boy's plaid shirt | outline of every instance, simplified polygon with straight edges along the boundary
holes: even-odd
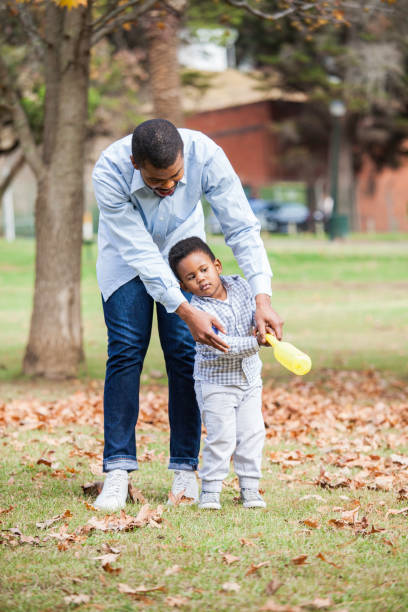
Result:
[[[227,291],[227,300],[223,301],[213,298],[200,297],[193,295],[191,305],[199,309],[215,315],[227,332],[226,336],[217,330],[218,334],[230,347],[227,354],[207,345],[196,343],[196,354],[194,372],[194,379],[222,385],[247,385],[253,383],[260,375],[262,364],[258,354],[259,346],[256,337],[252,334],[254,322],[255,304],[249,284],[238,275],[221,276],[222,282]]]

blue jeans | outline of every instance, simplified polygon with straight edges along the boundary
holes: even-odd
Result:
[[[105,473],[114,469],[134,470],[138,469],[135,432],[139,409],[139,389],[140,377],[151,334],[154,301],[147,292],[141,280],[137,276],[115,291],[106,302],[102,299],[106,326],[108,331],[108,357],[106,371],[104,395],[104,425],[105,441],[103,467]],[[194,341],[186,324],[175,314],[169,314],[161,304],[157,303],[157,316],[160,341],[165,359],[169,389],[170,456],[169,469],[190,470],[197,469],[201,430],[201,421],[194,390],[193,369],[195,352]],[[185,294],[187,300],[192,296]]]

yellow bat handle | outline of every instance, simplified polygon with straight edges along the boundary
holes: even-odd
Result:
[[[292,372],[298,375],[303,375],[309,372],[312,366],[311,360],[309,356],[298,349],[293,345],[287,342],[279,341],[276,337],[271,334],[266,334],[265,336],[266,340],[273,348],[275,358],[285,367]]]

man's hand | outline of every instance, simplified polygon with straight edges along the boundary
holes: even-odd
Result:
[[[178,308],[176,312],[188,326],[195,341],[204,344],[211,346],[223,352],[228,352],[229,347],[214,331],[212,326],[213,326],[225,334],[225,330],[216,317],[210,314],[197,309],[192,306],[185,300]]]
[[[270,296],[266,294],[258,294],[255,299],[256,303],[255,319],[256,327],[260,344],[266,344],[265,333],[268,333],[272,329],[279,341],[282,339],[282,329],[284,322],[278,314],[272,309],[270,301]]]

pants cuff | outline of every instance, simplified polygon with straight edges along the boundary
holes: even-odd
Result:
[[[218,493],[220,493],[222,489],[222,480],[214,480],[210,481],[202,480],[202,491]]]
[[[197,470],[198,465],[198,461],[192,460],[192,462],[191,463],[185,460],[179,460],[176,458],[170,458],[168,469],[170,470],[193,471]]]
[[[138,469],[138,464],[137,459],[127,456],[114,456],[103,460],[103,472],[108,472],[117,469],[121,469],[130,472]]]
[[[247,477],[240,477],[239,480],[240,488],[250,489],[254,489],[258,490],[259,488],[259,478]]]

